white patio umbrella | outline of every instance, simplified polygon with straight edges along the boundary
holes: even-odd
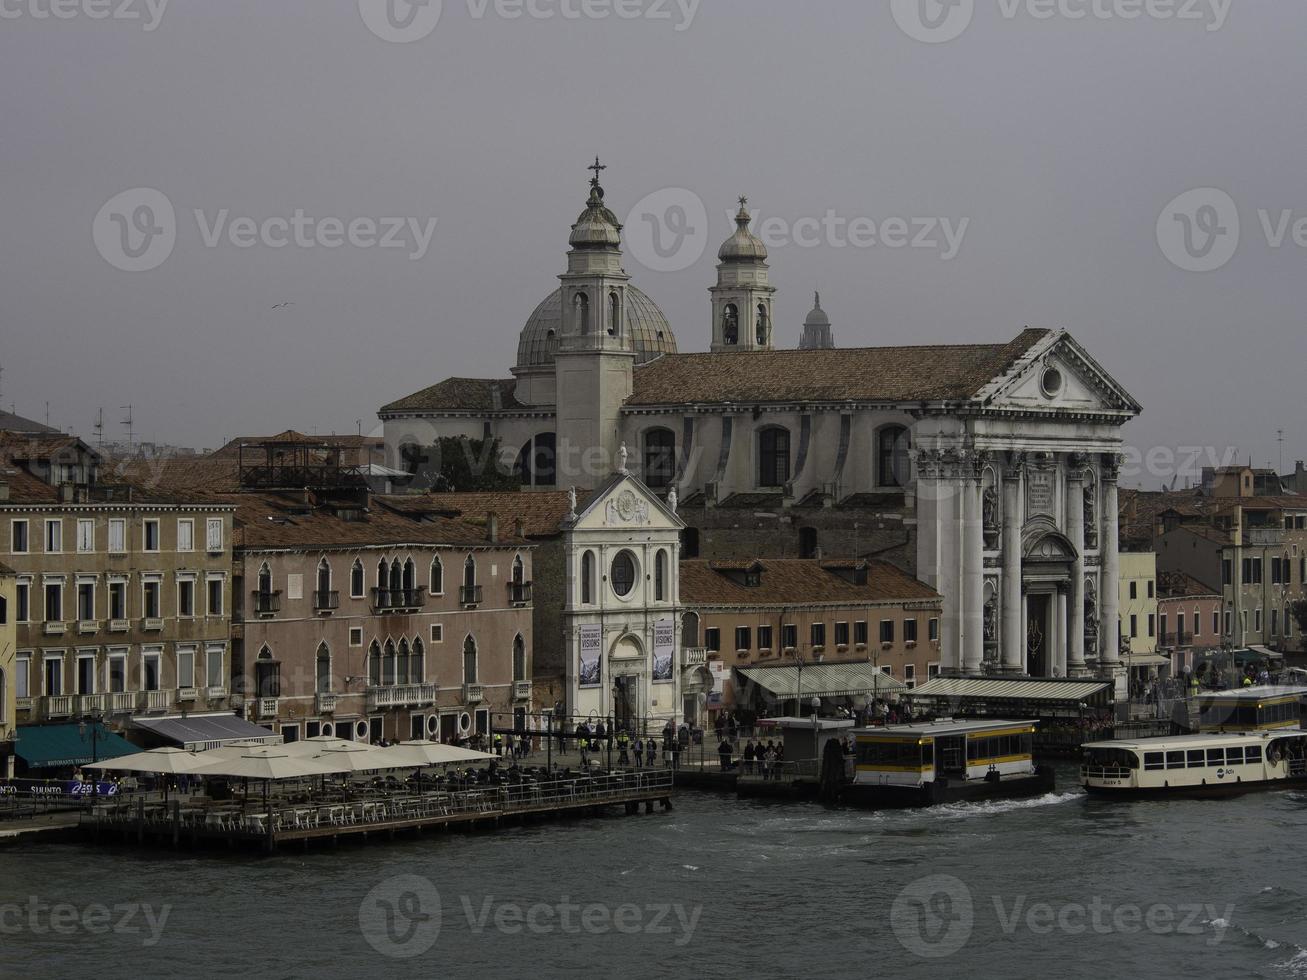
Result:
[[[338,773],[349,771],[349,766],[336,761],[314,757],[292,756],[284,746],[268,746],[249,749],[240,755],[216,759],[196,771],[200,774],[210,776],[224,776],[272,781]]]
[[[282,746],[290,755],[302,757],[312,757],[320,754],[327,749],[339,749],[352,746],[367,748],[366,744],[338,738],[331,736],[315,736],[310,738],[288,743]]]
[[[328,762],[344,767],[349,771],[356,772],[388,769],[407,768],[415,764],[412,760],[395,757],[390,750],[354,742],[343,741],[338,745],[327,745],[310,758]]]
[[[437,765],[488,760],[496,758],[493,754],[425,740],[402,741],[399,745],[382,751],[403,751],[406,757],[419,758],[424,761],[415,764],[426,765]]]
[[[165,774],[194,774],[209,763],[200,754],[178,747],[170,746],[137,753],[83,766],[82,769]]]

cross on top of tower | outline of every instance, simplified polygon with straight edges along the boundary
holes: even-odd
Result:
[[[601,171],[608,169],[606,165],[601,164],[598,156],[596,156],[594,164],[586,169],[594,171],[595,175],[591,180],[591,185],[595,187],[599,186]]]

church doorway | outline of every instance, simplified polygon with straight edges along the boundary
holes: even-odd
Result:
[[[1027,606],[1028,610],[1026,631],[1027,649],[1027,673],[1033,677],[1044,677],[1049,676],[1051,636],[1049,626],[1051,599],[1049,594],[1034,593],[1027,597]]]
[[[613,721],[617,730],[636,731],[639,723],[639,677],[631,675],[623,675],[614,677],[613,692]]]

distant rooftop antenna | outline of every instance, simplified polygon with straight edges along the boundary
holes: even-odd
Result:
[[[102,406],[98,411],[96,420],[93,424],[93,429],[96,435],[97,445],[99,448],[103,448],[103,435],[104,429],[103,410]]]
[[[121,423],[127,430],[129,453],[134,447],[134,430],[133,405],[129,405],[119,407],[127,413]]]
[[[1279,445],[1279,460],[1277,470],[1277,475],[1283,472],[1283,449],[1285,438],[1284,429],[1277,429],[1277,441]]]

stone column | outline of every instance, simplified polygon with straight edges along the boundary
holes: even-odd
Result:
[[[1004,471],[1003,479],[1002,568],[1002,666],[1004,673],[1023,673],[1025,658],[1025,626],[1022,611],[1022,573],[1021,530],[1024,523],[1021,493],[1021,461],[1013,454]]]
[[[960,469],[958,485],[962,498],[962,537],[963,601],[962,605],[963,669],[967,675],[980,674],[983,668],[984,627],[983,596],[983,519],[981,493],[981,476],[973,457],[964,460]]]
[[[1067,598],[1067,677],[1084,677],[1086,672],[1084,641],[1084,587],[1085,573],[1084,552],[1085,548],[1083,458],[1077,454],[1069,458],[1066,485],[1066,524],[1068,537],[1075,552],[1069,594]]]
[[[1120,665],[1119,626],[1119,557],[1117,480],[1119,476],[1119,458],[1114,454],[1104,455],[1100,484],[1101,488],[1101,504],[1099,508],[1101,569],[1102,569],[1099,594],[1100,622],[1099,626],[1100,666],[1105,670],[1115,671]]]
[[[1061,677],[1068,677],[1069,643],[1070,639],[1068,619],[1068,589],[1059,588],[1057,592],[1055,608],[1056,621],[1053,635],[1055,639],[1053,662],[1051,672],[1052,676]]]

